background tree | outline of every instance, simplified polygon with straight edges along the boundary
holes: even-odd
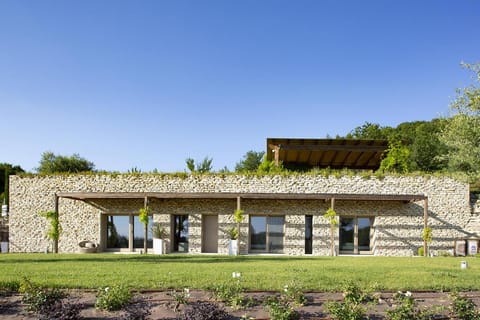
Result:
[[[93,163],[81,157],[77,154],[73,154],[72,156],[68,156],[56,155],[52,152],[47,151],[42,154],[39,167],[36,169],[38,173],[44,174],[48,174],[65,172],[74,173],[85,172],[89,172],[93,171],[95,167]]]
[[[24,173],[25,172],[20,166],[7,163],[0,163],[0,204],[3,204],[5,198],[5,202],[8,206],[8,176],[20,173]]]
[[[469,173],[472,177],[477,176],[480,172],[480,85],[480,63],[475,64],[462,64],[463,67],[471,71],[476,74],[472,78],[475,83],[462,89],[457,89],[457,95],[454,101],[450,104],[451,115],[446,124],[445,129],[439,136],[440,140],[449,148],[445,156],[440,158],[448,159],[448,168],[452,171],[461,171]]]
[[[187,158],[186,161],[187,168],[189,169],[191,173],[197,172],[200,173],[204,173],[211,172],[212,170],[212,163],[213,159],[211,158],[205,157],[202,162],[195,165],[195,161],[191,158]]]
[[[236,172],[244,172],[253,171],[251,172],[257,171],[258,168],[262,162],[265,153],[264,151],[256,152],[258,151],[253,151],[251,150],[246,153],[243,157],[241,161],[236,164],[235,169]]]
[[[408,148],[398,141],[389,142],[389,146],[386,152],[386,156],[381,162],[380,166],[379,171],[386,172],[393,172],[404,173],[408,172],[409,168],[408,164],[409,160],[410,152]]]

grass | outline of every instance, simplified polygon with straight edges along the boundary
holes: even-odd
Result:
[[[24,276],[40,285],[48,287],[96,289],[100,287],[121,284],[134,289],[159,289],[180,288],[211,289],[220,283],[231,280],[233,272],[241,272],[244,286],[250,290],[281,290],[285,284],[295,281],[303,290],[320,291],[339,291],[345,283],[354,283],[363,288],[379,290],[440,290],[444,291],[461,290],[478,290],[480,286],[480,259],[473,257],[462,258],[446,257],[425,258],[421,257],[305,257],[194,255],[133,255],[95,254],[89,255],[67,254],[0,254],[0,288],[9,284],[19,282]],[[462,270],[459,263],[463,260],[467,261],[468,269]]]

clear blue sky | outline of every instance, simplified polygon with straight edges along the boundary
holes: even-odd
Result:
[[[156,168],[161,172],[184,171],[187,156],[200,161],[206,156],[212,157],[215,171],[226,166],[231,170],[248,150],[264,151],[266,137],[323,138],[327,136],[343,135],[367,121],[392,126],[408,121],[429,120],[446,114],[456,88],[469,84],[471,74],[460,67],[460,62],[480,62],[480,1],[423,1],[292,1],[247,0],[237,1],[124,1],[116,0],[48,1],[0,1],[0,107],[1,129],[0,161],[20,165],[30,172],[37,166],[42,153],[47,150],[63,155],[77,153],[95,163],[97,169],[124,171],[136,167],[146,172]]]

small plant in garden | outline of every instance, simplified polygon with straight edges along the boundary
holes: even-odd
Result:
[[[407,291],[404,293],[399,291],[392,296],[394,308],[390,310],[387,310],[387,320],[422,320],[435,319],[435,307],[427,308],[422,310],[417,307],[417,303],[413,296],[411,292]]]
[[[392,299],[395,307],[391,310],[387,310],[387,319],[392,320],[408,320],[417,319],[416,302],[412,294],[408,291],[404,293],[400,291],[393,295]]]
[[[173,310],[175,311],[173,312],[177,312],[180,305],[187,305],[190,297],[190,292],[188,288],[184,288],[183,290],[178,292],[175,290],[167,294],[172,297],[175,301]]]
[[[66,294],[60,290],[56,288],[50,289],[42,288],[32,282],[28,279],[24,278],[21,283],[19,289],[19,293],[23,294],[22,301],[25,304],[28,311],[39,312],[43,310],[47,309],[51,306],[58,300],[65,298]]]
[[[349,284],[344,287],[343,297],[344,297],[343,301],[331,301],[327,302],[326,306],[326,310],[332,315],[334,319],[343,320],[360,320],[364,318],[366,314],[366,309],[363,305],[364,302],[368,302],[372,300],[370,296],[362,291],[360,288],[353,284]]]
[[[129,303],[132,297],[132,294],[129,289],[123,286],[119,285],[115,285],[110,287],[100,288],[97,292],[95,307],[99,309],[104,310],[110,311],[119,310]]]
[[[295,282],[291,282],[290,284],[285,285],[283,290],[283,294],[287,300],[293,303],[297,306],[303,306],[307,303],[307,299],[304,294],[302,290]]]
[[[450,307],[453,319],[472,320],[480,320],[480,311],[477,310],[477,307],[473,301],[469,298],[460,296],[458,293],[454,293],[451,295],[452,303]]]
[[[190,305],[184,312],[181,319],[186,320],[220,320],[229,319],[229,316],[227,312],[216,304],[209,302],[203,302],[199,301],[201,302],[196,302]]]
[[[294,308],[290,302],[283,297],[275,296],[266,298],[265,305],[270,315],[270,319],[275,320],[293,320],[300,319],[300,315]]]
[[[235,309],[241,308],[246,305],[246,301],[245,296],[243,292],[244,290],[241,284],[241,273],[237,272],[233,272],[232,275],[233,281],[225,282],[217,286],[213,290],[213,294],[216,300],[224,302],[227,305]]]

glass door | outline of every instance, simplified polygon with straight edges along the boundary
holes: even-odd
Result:
[[[340,253],[347,254],[367,254],[371,253],[371,227],[373,224],[373,217],[340,217],[339,236],[339,245]]]
[[[189,226],[188,219],[188,215],[173,215],[173,231],[174,229],[173,238],[173,252],[188,252],[188,248],[189,234],[188,230]]]
[[[284,244],[284,216],[250,216],[250,251],[253,252],[276,253],[282,253]]]
[[[339,243],[339,247],[340,253],[352,253],[354,252],[355,218],[340,218]]]

